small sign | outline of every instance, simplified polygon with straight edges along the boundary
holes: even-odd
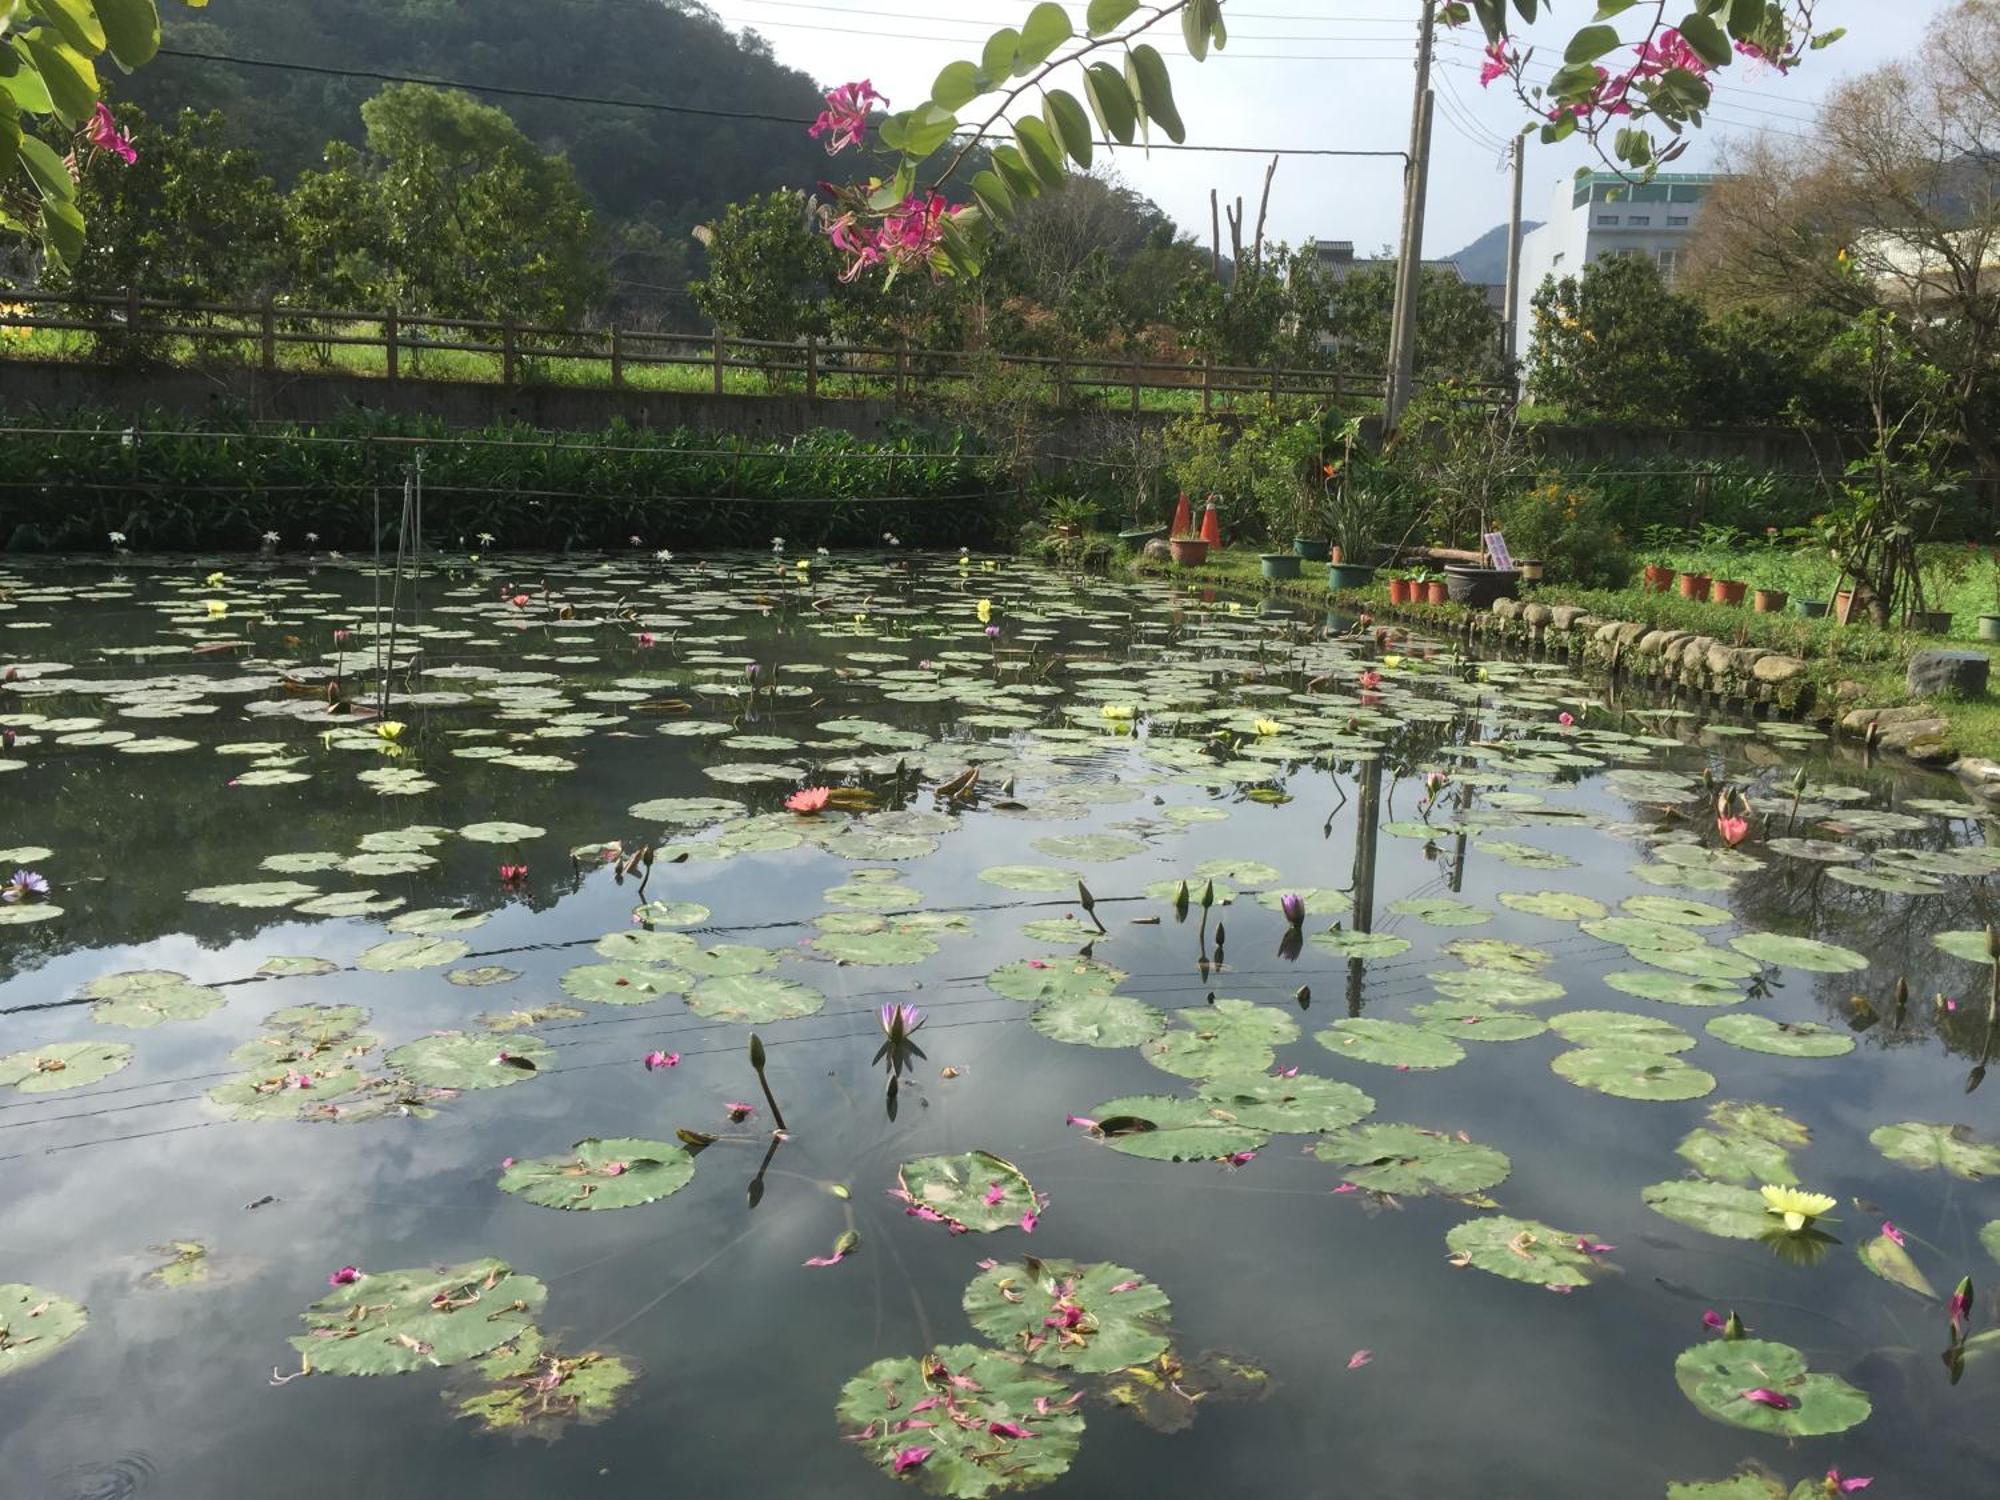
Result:
[[[1483,543],[1494,568],[1505,571],[1511,571],[1515,567],[1502,533],[1495,532],[1483,535]]]

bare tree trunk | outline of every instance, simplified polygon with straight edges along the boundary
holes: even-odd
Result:
[[[1272,183],[1280,158],[1274,154],[1265,174],[1260,201],[1260,208],[1256,226],[1253,253],[1253,264],[1261,269],[1262,249],[1264,240],[1265,228]]]

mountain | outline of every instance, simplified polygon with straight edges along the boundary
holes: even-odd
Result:
[[[1508,226],[1503,223],[1494,227],[1448,258],[1456,262],[1464,279],[1474,284],[1503,285],[1505,280]],[[1523,235],[1540,226],[1538,221],[1522,220]]]

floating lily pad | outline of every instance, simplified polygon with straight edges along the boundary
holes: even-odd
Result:
[[[1761,963],[1752,957],[1697,941],[1691,946],[1676,948],[1631,947],[1626,950],[1633,960],[1660,969],[1692,978],[1717,981],[1754,978],[1761,970]]]
[[[1107,940],[1110,934],[1100,932],[1094,924],[1080,919],[1071,913],[1057,917],[1037,919],[1024,924],[1021,930],[1023,936],[1037,943],[1059,946],[1084,946]]]
[[[1759,1241],[1777,1225],[1761,1194],[1752,1188],[1707,1180],[1675,1180],[1646,1187],[1641,1194],[1647,1206],[1663,1216],[1718,1237]]]
[[[1854,1050],[1856,1044],[1851,1036],[1811,1022],[1781,1022],[1756,1014],[1739,1013],[1715,1017],[1704,1027],[1709,1034],[1724,1042],[1750,1051],[1790,1057],[1824,1058],[1844,1055]]]
[[[1174,1012],[1167,1033],[1141,1046],[1141,1056],[1160,1069],[1187,1078],[1210,1078],[1262,1072],[1272,1064],[1275,1047],[1297,1039],[1298,1024],[1282,1010],[1241,999],[1218,999],[1211,1005]]]
[[[977,873],[981,881],[1007,890],[1045,893],[1074,892],[1078,878],[1075,870],[1033,865],[1004,865],[986,868]]]
[[[1407,1069],[1435,1069],[1456,1065],[1466,1054],[1456,1042],[1423,1028],[1386,1019],[1343,1017],[1314,1036],[1321,1045],[1336,1054],[1379,1065]]]
[[[1932,1301],[1939,1300],[1937,1291],[1904,1247],[1885,1233],[1863,1242],[1857,1246],[1857,1254],[1863,1265],[1879,1277]]]
[[[1794,1437],[1825,1435],[1847,1430],[1869,1417],[1872,1406],[1864,1393],[1837,1376],[1808,1373],[1805,1357],[1796,1349],[1772,1341],[1715,1339],[1685,1350],[1676,1360],[1675,1375],[1679,1388],[1700,1412],[1718,1421],[1754,1431]],[[1781,1408],[1750,1399],[1747,1391],[1770,1391],[1782,1400]]]
[[[1395,934],[1336,929],[1331,931],[1312,935],[1309,940],[1313,945],[1327,949],[1348,958],[1386,958],[1401,954],[1412,946],[1409,940]]]
[[[1511,1173],[1511,1163],[1505,1153],[1458,1136],[1401,1123],[1379,1123],[1358,1126],[1323,1138],[1314,1147],[1317,1158],[1344,1167],[1344,1179],[1358,1187],[1401,1196],[1476,1194],[1497,1186]]]
[[[329,1101],[352,1095],[364,1086],[363,1076],[351,1067],[274,1062],[210,1088],[205,1096],[234,1120],[264,1123],[298,1120],[321,1108]]]
[[[310,956],[275,955],[264,960],[256,971],[259,975],[271,978],[316,977],[337,972],[340,966],[329,959]]]
[[[1847,948],[1811,939],[1765,932],[1748,934],[1731,939],[1731,946],[1739,952],[1760,962],[1820,973],[1860,972],[1868,968],[1869,960],[1863,955]]]
[[[1166,1294],[1134,1270],[1108,1262],[1033,1259],[1003,1263],[982,1271],[967,1287],[962,1304],[972,1327],[999,1347],[1032,1363],[1087,1373],[1106,1373],[1156,1358],[1169,1347],[1170,1304]]]
[[[1450,999],[1496,1005],[1530,1005],[1561,998],[1567,993],[1565,987],[1558,981],[1534,974],[1508,973],[1485,969],[1433,971],[1427,976],[1441,994]]]
[[[1374,1099],[1347,1083],[1293,1071],[1288,1077],[1257,1074],[1210,1079],[1197,1089],[1201,1098],[1246,1125],[1275,1134],[1290,1133],[1304,1134],[1338,1130],[1366,1117],[1376,1108]]]
[[[389,940],[364,950],[355,961],[359,968],[380,973],[412,971],[449,965],[464,957],[470,950],[470,945],[460,939],[413,935]]]
[[[504,1170],[498,1184],[501,1189],[543,1207],[567,1210],[608,1210],[635,1206],[667,1197],[691,1181],[696,1163],[681,1145],[637,1138],[589,1139],[578,1142],[570,1155],[519,1161]]]
[[[1548,965],[1554,956],[1544,950],[1503,939],[1483,938],[1479,939],[1459,939],[1445,945],[1443,950],[1470,968],[1512,974],[1531,974]]]
[[[318,888],[293,881],[266,881],[195,888],[187,893],[186,899],[192,902],[255,909],[266,909],[287,906],[301,900],[320,895]]]
[[[1565,1039],[1580,1047],[1619,1048],[1669,1054],[1686,1051],[1695,1045],[1696,1039],[1684,1030],[1656,1017],[1604,1010],[1584,1010],[1569,1012],[1549,1018],[1549,1026]]]
[[[986,985],[996,993],[1012,999],[1033,1002],[1054,998],[1110,994],[1127,976],[1125,972],[1093,960],[1075,956],[1051,956],[1047,958],[1020,960],[1003,965],[988,976]]]
[[[1670,973],[1635,971],[1618,971],[1602,976],[1607,985],[1624,993],[1665,1003],[1697,1007],[1716,1007],[1742,1003],[1748,997],[1739,984],[1725,980],[1688,977]]]
[[[981,1149],[957,1155],[924,1156],[905,1163],[898,1169],[898,1187],[894,1193],[913,1215],[947,1222],[957,1232],[987,1233],[1022,1225],[1025,1217],[1040,1214],[1042,1203],[1025,1174],[1011,1162]]]
[[[1205,1100],[1181,1096],[1143,1095],[1114,1099],[1098,1106],[1093,1114],[1105,1143],[1124,1154],[1160,1161],[1218,1160],[1263,1146],[1271,1133],[1242,1122],[1229,1110]]]
[[[841,963],[867,965],[901,965],[918,963],[935,954],[939,946],[936,940],[921,932],[882,931],[873,933],[852,933],[822,932],[811,941],[814,950]]]
[[[1592,898],[1571,893],[1550,891],[1524,892],[1500,892],[1497,899],[1511,909],[1528,914],[1559,920],[1578,922],[1603,919],[1607,914],[1607,907]]]
[[[387,923],[388,929],[395,933],[432,936],[449,933],[455,934],[470,931],[483,926],[491,919],[491,913],[466,908],[450,907],[416,909],[400,913]]]
[[[195,983],[180,973],[161,970],[139,970],[101,976],[87,984],[80,994],[98,1002],[92,1009],[92,1019],[98,1023],[133,1028],[147,1028],[167,1022],[199,1019],[224,1005],[224,997],[218,990]]]
[[[290,1340],[314,1372],[341,1375],[381,1375],[455,1365],[487,1353],[529,1328],[546,1299],[544,1284],[496,1259],[481,1259],[445,1268],[427,1267],[368,1273],[352,1284],[336,1288],[301,1315],[310,1332]]]
[[[144,1285],[165,1289],[174,1289],[201,1284],[209,1278],[209,1248],[201,1242],[182,1240],[149,1247],[150,1253],[170,1258],[164,1263],[148,1271],[143,1278]]]
[[[1053,1377],[1015,1357],[969,1344],[939,1346],[923,1357],[878,1359],[844,1385],[837,1406],[838,1419],[861,1453],[890,1476],[911,1481],[927,1493],[965,1500],[1046,1484],[1067,1472],[1080,1444],[1085,1422],[1067,1389]],[[949,1398],[954,1418],[917,1432],[901,1428],[914,1407]],[[995,1434],[994,1428],[1025,1433],[1020,1439]]]
[[[1099,833],[1046,836],[1032,841],[1035,851],[1053,858],[1092,863],[1108,862],[1130,857],[1144,852],[1147,846],[1139,840],[1118,834]]]
[[[489,1035],[448,1032],[417,1039],[391,1051],[388,1062],[415,1083],[448,1089],[484,1089],[508,1086],[530,1079],[553,1060],[553,1051],[545,1041],[528,1034],[513,1034],[498,1040]]]
[[[1132,1047],[1159,1037],[1166,1027],[1166,1018],[1159,1010],[1130,996],[1098,993],[1056,996],[1036,1006],[1030,1017],[1030,1024],[1041,1034],[1059,1042],[1102,1048]]]
[[[573,998],[587,1002],[614,1005],[637,1005],[648,1004],[665,997],[685,993],[692,980],[681,971],[637,960],[576,965],[564,972],[559,981],[560,988]]]
[[[493,845],[514,844],[544,836],[547,830],[538,826],[509,821],[490,821],[466,825],[457,830],[458,834],[469,841]]]
[[[1256,897],[1259,904],[1273,911],[1282,911],[1282,904],[1287,896],[1295,896],[1304,903],[1305,915],[1309,918],[1337,918],[1347,913],[1352,907],[1352,894],[1346,890],[1314,887],[1303,887],[1289,892],[1281,889],[1261,892]]]
[[[1503,1216],[1473,1219],[1457,1225],[1445,1235],[1455,1264],[1471,1266],[1505,1278],[1545,1286],[1570,1288],[1588,1285],[1598,1265],[1595,1259],[1577,1246],[1591,1237],[1557,1229],[1540,1222]]]
[[[804,984],[765,975],[726,975],[704,981],[689,994],[686,1005],[692,1013],[712,1019],[763,1024],[817,1014],[825,1004],[825,994]]]
[[[1973,1182],[2000,1175],[2000,1145],[1980,1142],[1965,1125],[1909,1122],[1878,1127],[1869,1134],[1870,1143],[1887,1159],[1920,1171],[1939,1169],[1952,1176]]]
[[[1721,1101],[1709,1107],[1709,1127],[1689,1132],[1676,1149],[1703,1176],[1723,1182],[1795,1185],[1798,1180],[1790,1165],[1789,1151],[1806,1147],[1811,1137],[1804,1126],[1770,1105]]]
[[[1825,863],[1846,862],[1857,862],[1864,858],[1864,852],[1845,844],[1819,839],[1780,836],[1766,840],[1766,847],[1775,852],[1803,860]]]
[[[1281,871],[1270,864],[1250,858],[1222,857],[1206,861],[1195,867],[1194,874],[1196,878],[1190,885],[1194,895],[1200,896],[1199,883],[1211,880],[1225,880],[1244,888],[1273,884],[1281,879]]]
[[[0,1284],[0,1377],[19,1372],[52,1355],[84,1329],[89,1318],[83,1305],[69,1298],[26,1283]]]
[[[1990,965],[1993,961],[1988,952],[1986,934],[1984,930],[1938,932],[1933,934],[1931,940],[1934,946],[1951,955],[1973,963]]]
[[[1580,924],[1582,931],[1605,941],[1632,949],[1675,951],[1703,947],[1706,941],[1684,925],[1632,916],[1613,916]]]
[[[836,907],[873,911],[897,911],[913,909],[922,905],[924,897],[920,890],[889,880],[857,880],[827,888],[822,894],[824,900]]]
[[[1666,896],[1641,895],[1627,898],[1620,903],[1622,910],[1634,917],[1655,922],[1696,927],[1724,925],[1734,920],[1730,911],[1708,903]]]
[[[1659,1052],[1632,1049],[1580,1048],[1559,1055],[1550,1063],[1553,1070],[1572,1083],[1620,1098],[1653,1101],[1689,1100],[1712,1092],[1717,1082],[1711,1074]]]
[[[1120,1407],[1153,1431],[1164,1433],[1182,1432],[1194,1423],[1197,1413],[1227,1401],[1263,1399],[1274,1388],[1270,1372],[1237,1356],[1220,1351],[1205,1351],[1187,1360],[1171,1348],[1152,1361],[1116,1372],[1100,1380],[1096,1393],[1107,1402]]]
[[[476,1421],[485,1432],[554,1437],[568,1424],[590,1425],[610,1417],[625,1389],[638,1378],[638,1372],[622,1359],[596,1352],[570,1357],[547,1347],[539,1330],[530,1326],[478,1362],[477,1371],[486,1384],[477,1389],[448,1392],[446,1398],[458,1417]]]
[[[606,934],[593,945],[594,951],[620,964],[682,965],[700,951],[697,940],[684,932],[654,931],[641,928],[625,928]]]
[[[1548,1031],[1547,1023],[1532,1015],[1515,1010],[1505,1010],[1475,1000],[1445,999],[1411,1007],[1410,1015],[1426,1030],[1455,1039],[1496,1043],[1529,1040]]]
[[[499,965],[486,965],[448,970],[445,976],[446,980],[453,985],[463,987],[483,987],[510,983],[521,978],[521,972]]]
[[[1453,898],[1441,897],[1407,898],[1391,902],[1388,909],[1396,914],[1414,917],[1430,925],[1442,927],[1482,925],[1491,921],[1493,914],[1487,910]]]
[[[1979,1237],[1981,1243],[1991,1258],[2000,1263],[2000,1218],[1983,1225]]]
[[[628,814],[636,820],[679,826],[690,826],[716,822],[743,814],[746,810],[743,803],[734,799],[707,797],[667,797],[639,803],[628,808]],[[684,731],[695,726],[674,725],[667,727]]]
[[[36,1094],[62,1091],[91,1084],[122,1070],[131,1063],[135,1049],[122,1043],[67,1042],[50,1044],[0,1057],[0,1088],[13,1087],[23,1093]]]

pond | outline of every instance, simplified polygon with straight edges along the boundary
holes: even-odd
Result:
[[[1551,1495],[1713,1494],[1820,1494],[1829,1469],[1903,1496],[1976,1491],[1999,1457],[2000,1148],[1983,1062],[1990,1048],[1992,825],[1950,780],[1866,765],[1808,728],[1624,696],[1540,662],[1481,660],[1354,622],[975,557],[774,554],[697,559],[440,559],[419,577],[340,560],[0,567],[0,879],[0,1055],[0,1471],[22,1496],[808,1495],[1061,1493]]]

